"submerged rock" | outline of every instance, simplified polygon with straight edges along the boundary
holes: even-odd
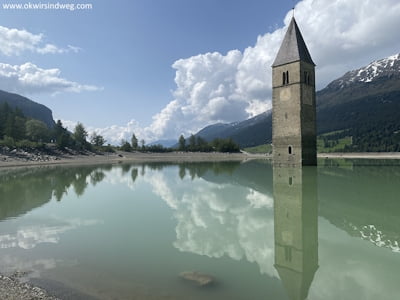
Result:
[[[179,274],[180,277],[186,280],[191,281],[195,283],[200,286],[205,286],[210,284],[214,282],[214,278],[210,275],[205,274],[197,272],[198,271],[186,271]]]

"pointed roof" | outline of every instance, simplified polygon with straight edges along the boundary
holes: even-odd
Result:
[[[286,267],[277,266],[275,265],[276,270],[277,270],[283,284],[284,285],[290,300],[304,300],[307,298],[309,290],[314,278],[315,273],[319,266],[315,265],[311,266],[307,266],[303,272],[299,272]]]
[[[294,17],[293,17],[290,23],[280,48],[273,64],[272,67],[278,66],[297,61],[302,61],[315,65],[311,57]]]

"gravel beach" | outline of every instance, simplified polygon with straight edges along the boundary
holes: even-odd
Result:
[[[210,153],[194,152],[176,152],[158,153],[136,152],[127,152],[119,151],[110,153],[77,152],[73,150],[64,151],[56,150],[46,152],[34,151],[25,151],[21,149],[9,149],[6,147],[0,147],[0,167],[9,167],[47,165],[88,165],[108,163],[139,162],[190,162],[213,161],[242,161],[252,159],[272,159],[272,155],[268,154],[251,154],[246,152],[236,153],[220,153],[214,152]],[[318,153],[318,158],[333,158],[392,159],[400,159],[400,152],[367,152],[365,153]]]
[[[59,299],[50,295],[44,290],[38,287],[25,283],[19,281],[18,276],[13,276],[7,277],[9,276],[0,275],[0,299],[5,300],[33,300],[33,299],[37,300],[41,299],[42,300],[57,300]]]
[[[261,154],[231,153],[202,153],[180,152],[156,153],[130,152],[103,153],[99,154],[89,152],[85,153],[54,155],[37,154],[33,156],[32,154],[21,151],[5,154],[0,152],[0,167],[36,166],[41,165],[88,165],[108,163],[151,162],[188,162],[211,161],[240,161],[250,159],[268,158],[268,156]]]

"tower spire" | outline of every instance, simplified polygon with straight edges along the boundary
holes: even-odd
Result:
[[[301,61],[306,62],[315,66],[310,54],[305,43],[299,28],[293,16],[291,21],[275,60],[272,66],[273,67],[297,61]]]
[[[293,2],[292,13],[292,18],[296,17],[295,16],[295,0],[291,1]]]

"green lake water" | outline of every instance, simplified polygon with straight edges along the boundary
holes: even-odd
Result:
[[[23,279],[46,288],[64,299],[304,299],[364,299],[400,299],[400,166],[398,161],[334,160],[321,160],[318,167],[290,168],[274,167],[266,161],[173,164],[167,163],[73,167],[43,167],[12,170],[0,169],[0,273],[11,274],[16,270],[26,272]],[[212,284],[201,286],[180,276],[181,272],[196,272],[213,277]]]

